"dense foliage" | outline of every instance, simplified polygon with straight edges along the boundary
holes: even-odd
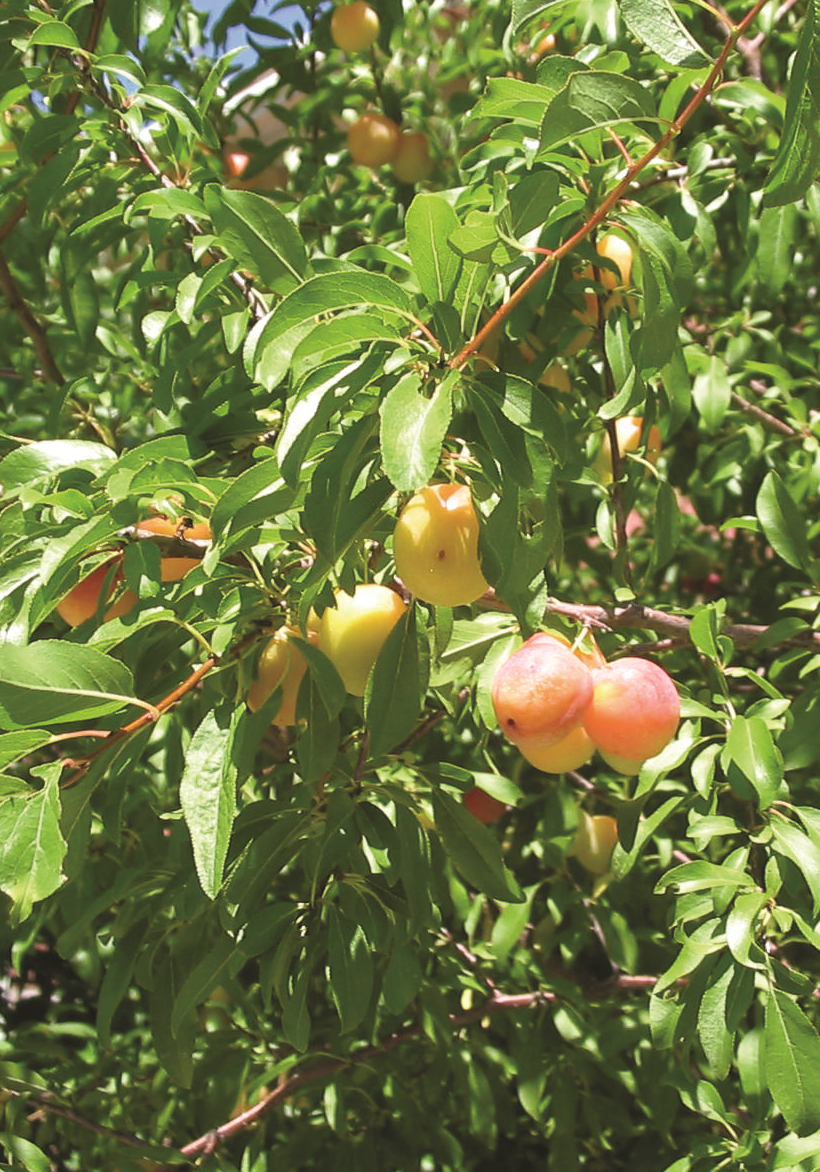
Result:
[[[382,0],[373,48],[348,54],[333,45],[329,3],[305,3],[290,33],[275,2],[235,0],[212,29],[217,46],[239,33],[254,54],[206,49],[203,17],[189,0],[11,0],[0,7],[0,791],[2,1168],[35,1172],[199,1166],[233,1172],[334,1167],[367,1170],[820,1169],[820,653],[818,232],[820,219],[820,15],[816,0],[712,4],[665,0]],[[543,628],[661,663],[679,688],[683,716],[673,743],[628,777],[601,760],[556,777],[534,769],[498,731],[490,693],[495,671],[524,638]],[[272,725],[283,689],[250,710],[244,702],[271,634],[286,624],[302,628],[364,580],[398,589],[391,536],[403,502],[431,480],[469,484],[480,522],[481,571],[492,589],[466,607],[410,603],[384,643],[361,698],[349,694],[329,657],[306,636],[296,726]],[[345,130],[367,110],[427,136],[433,171],[417,185],[351,161]],[[577,829],[601,813],[617,817],[619,844],[595,874],[573,850]],[[63,600],[97,567],[123,604],[68,625]],[[613,230],[632,248],[627,280],[595,248]],[[477,787],[504,803],[501,818],[483,824],[462,797]],[[616,419],[641,417],[637,446],[619,453]],[[157,512],[171,518],[171,534],[137,529]],[[166,572],[172,553],[190,558],[185,575]]]

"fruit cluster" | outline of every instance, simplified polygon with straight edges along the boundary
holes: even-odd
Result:
[[[561,773],[585,765],[597,750],[609,765],[627,775],[636,775],[644,762],[660,753],[675,736],[680,717],[680,699],[673,681],[661,667],[647,659],[627,656],[608,663],[594,643],[573,649],[562,636],[542,631],[532,636],[501,665],[493,681],[492,701],[500,729],[530,763],[546,773]]]

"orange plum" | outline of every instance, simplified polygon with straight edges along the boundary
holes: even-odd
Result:
[[[541,632],[532,636],[502,664],[495,676],[492,687],[492,701],[500,727],[509,740],[519,746],[524,742],[529,750],[555,745],[581,723],[592,698],[592,673],[559,639]]]
[[[633,764],[642,762],[658,754],[675,737],[680,717],[680,699],[675,685],[664,669],[650,660],[634,657],[625,657],[592,672],[593,688],[592,698],[583,719],[584,727],[601,753]]]

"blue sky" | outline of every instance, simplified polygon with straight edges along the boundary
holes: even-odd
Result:
[[[231,0],[194,0],[195,7],[201,11],[210,14],[211,18],[210,23],[226,9]],[[292,10],[287,9],[274,13],[274,19],[280,24],[290,27],[294,18],[298,13],[298,8],[295,4]],[[229,37],[227,48],[235,47],[243,42],[242,37],[233,29]],[[259,4],[258,9],[258,15],[268,17],[271,6]]]

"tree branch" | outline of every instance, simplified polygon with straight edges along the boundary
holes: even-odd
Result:
[[[0,248],[0,286],[11,310],[18,318],[32,341],[43,375],[58,386],[62,386],[65,380],[51,351],[45,329],[25,301],[3,253]]]
[[[213,1152],[222,1142],[257,1122],[274,1108],[308,1085],[333,1076],[346,1067],[362,1066],[380,1058],[403,1045],[423,1036],[422,1026],[416,1025],[391,1035],[383,1041],[355,1052],[349,1058],[331,1057],[307,1071],[298,1072],[286,1078],[269,1094],[244,1112],[179,1149],[179,1153],[193,1162],[196,1157]],[[502,1013],[529,1009],[557,1001],[559,995],[550,990],[539,989],[528,993],[516,994],[494,993],[480,1005],[448,1018],[453,1031]],[[590,998],[615,992],[643,992],[654,987],[657,977],[620,975],[586,991]],[[174,1172],[174,1164],[161,1167],[157,1172]]]

